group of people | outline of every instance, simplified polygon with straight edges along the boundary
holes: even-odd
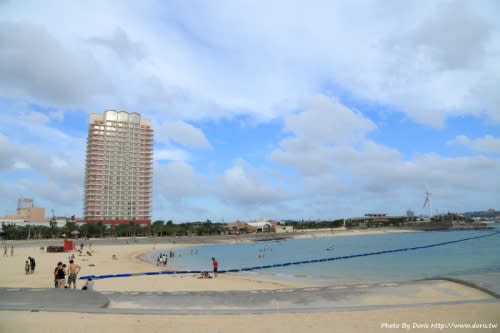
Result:
[[[168,257],[167,254],[160,254],[157,258],[156,266],[166,266],[168,261]]]
[[[204,271],[202,272],[201,272],[199,277],[197,278],[202,279],[211,279],[212,277],[209,273],[208,271]]]
[[[76,289],[76,284],[77,276],[81,268],[78,264],[74,263],[74,259],[71,259],[68,266],[59,261],[54,270],[54,282],[55,288],[71,288]],[[67,280],[66,278],[67,275]]]
[[[4,256],[8,256],[8,249],[7,245],[4,245]],[[14,246],[12,245],[10,249],[10,255],[13,256],[14,254]]]
[[[212,257],[212,261],[213,275],[214,278],[217,277],[218,272],[218,268],[219,264],[215,257]],[[208,271],[202,271],[198,277],[200,279],[211,279],[212,277],[209,273]]]
[[[25,261],[25,274],[32,274],[35,272],[36,262],[34,258],[32,257],[28,257],[28,260]]]

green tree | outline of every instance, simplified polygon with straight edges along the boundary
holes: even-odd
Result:
[[[58,231],[57,224],[58,224],[56,219],[55,216],[52,216],[49,222],[49,224],[51,232],[51,237],[54,238],[55,238],[58,233],[59,229]]]
[[[14,240],[15,239],[26,239],[28,235],[28,228],[24,226],[20,226],[13,224],[9,224],[2,222],[2,230],[5,238]]]
[[[80,231],[77,229],[79,229],[75,222],[71,222],[71,220],[68,220],[65,225],[62,229],[62,232],[66,234],[69,237],[73,235],[72,233],[75,231]]]
[[[106,227],[100,222],[96,223],[86,223],[80,227],[81,236],[88,237],[101,237],[103,236],[106,229]]]
[[[163,220],[157,220],[152,224],[151,229],[152,234],[156,236],[163,236],[163,234],[166,228],[165,223]]]

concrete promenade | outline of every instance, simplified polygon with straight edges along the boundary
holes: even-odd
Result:
[[[246,291],[206,292],[94,292],[78,290],[52,289],[0,288],[0,310],[32,311],[81,312],[91,313],[170,314],[188,315],[197,314],[246,314],[342,311],[360,311],[373,309],[414,307],[450,304],[485,303],[499,303],[500,299],[494,295],[495,291],[483,292],[487,283],[482,284],[476,298],[459,299],[449,291],[450,297],[444,297],[437,303],[418,297],[423,286],[442,293],[442,280],[419,280],[400,283],[388,283],[353,285],[344,285],[290,289]],[[472,288],[480,280],[478,275],[463,283]],[[496,279],[498,276],[491,276],[483,280]]]

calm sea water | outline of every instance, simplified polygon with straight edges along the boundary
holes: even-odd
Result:
[[[318,280],[339,283],[353,283],[399,281],[444,276],[448,277],[491,272],[500,272],[500,233],[492,236],[431,248],[317,263],[297,265],[255,271],[243,274],[272,276],[280,278]],[[387,233],[372,235],[347,236],[247,243],[221,244],[181,249],[176,249],[176,257],[168,262],[172,265],[179,269],[196,270],[211,270],[211,257],[218,258],[220,270],[239,269],[246,267],[259,266],[358,254],[410,247],[422,246],[488,234],[493,230],[486,231],[466,231]],[[148,256],[151,261],[161,252],[167,252],[167,250],[152,253]],[[499,230],[500,224],[493,225]]]

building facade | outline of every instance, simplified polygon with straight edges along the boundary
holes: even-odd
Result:
[[[18,208],[17,211],[17,216],[23,219],[27,222],[38,221],[44,221],[45,219],[45,208],[42,208],[32,207],[30,208]]]
[[[6,215],[0,218],[1,222],[18,224],[21,225],[34,222],[41,223],[46,222],[45,215],[45,208],[34,207],[34,200],[31,198],[26,198],[22,197],[18,199],[17,204],[16,215]]]
[[[18,200],[17,209],[32,208],[34,207],[34,201],[32,198],[28,198],[20,197],[22,198],[18,198]]]
[[[133,222],[137,224],[150,224],[152,207],[153,135],[152,121],[141,118],[140,114],[121,111],[108,110],[101,114],[91,114],[88,131],[85,175],[84,220],[90,222],[115,225]]]

